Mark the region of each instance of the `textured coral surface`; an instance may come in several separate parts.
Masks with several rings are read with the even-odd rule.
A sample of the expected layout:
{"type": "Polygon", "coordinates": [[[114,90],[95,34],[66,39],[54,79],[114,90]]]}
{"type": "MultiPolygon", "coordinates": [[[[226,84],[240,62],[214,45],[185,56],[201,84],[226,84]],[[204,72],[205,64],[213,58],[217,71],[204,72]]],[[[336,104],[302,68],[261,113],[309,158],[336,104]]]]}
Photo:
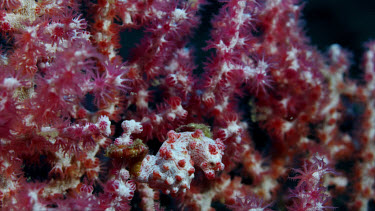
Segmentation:
{"type": "Polygon", "coordinates": [[[248,210],[374,210],[375,189],[375,42],[368,42],[362,60],[361,71],[355,79],[348,77],[351,66],[350,53],[335,43],[325,53],[316,49],[305,34],[301,18],[302,2],[295,0],[226,0],[216,1],[194,0],[0,0],[0,210],[248,210]]]}

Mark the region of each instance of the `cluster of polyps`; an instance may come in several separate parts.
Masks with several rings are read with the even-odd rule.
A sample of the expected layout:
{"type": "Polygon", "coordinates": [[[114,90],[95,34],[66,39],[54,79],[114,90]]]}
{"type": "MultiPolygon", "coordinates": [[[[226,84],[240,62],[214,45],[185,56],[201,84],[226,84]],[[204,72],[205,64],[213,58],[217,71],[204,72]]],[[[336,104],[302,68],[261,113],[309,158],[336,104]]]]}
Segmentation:
{"type": "Polygon", "coordinates": [[[201,130],[198,129],[194,132],[187,132],[177,133],[174,131],[168,131],[168,139],[163,144],[156,155],[148,155],[142,162],[138,178],[137,179],[142,182],[149,182],[150,187],[161,190],[167,194],[171,193],[176,194],[181,191],[184,192],[190,188],[190,184],[194,176],[195,169],[194,166],[200,167],[203,171],[208,179],[215,179],[215,172],[224,169],[224,165],[221,161],[224,153],[224,145],[220,139],[214,140],[205,136],[201,130]]]}

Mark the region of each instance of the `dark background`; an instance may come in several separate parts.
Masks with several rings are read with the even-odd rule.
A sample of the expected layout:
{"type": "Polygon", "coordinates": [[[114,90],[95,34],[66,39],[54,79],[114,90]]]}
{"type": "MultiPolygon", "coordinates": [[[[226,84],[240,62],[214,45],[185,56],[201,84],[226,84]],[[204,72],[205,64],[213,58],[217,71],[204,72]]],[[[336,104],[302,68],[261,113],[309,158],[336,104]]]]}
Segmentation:
{"type": "Polygon", "coordinates": [[[305,1],[305,7],[303,12],[305,21],[305,29],[307,33],[311,38],[312,44],[316,45],[319,49],[324,50],[332,43],[337,43],[345,47],[354,52],[355,56],[360,56],[363,49],[363,43],[375,38],[375,0],[312,0],[310,1],[305,1]]]}
{"type": "Polygon", "coordinates": [[[304,28],[307,34],[311,39],[311,43],[324,53],[331,44],[337,43],[353,53],[352,61],[353,65],[351,71],[352,76],[360,75],[361,71],[360,66],[362,56],[365,50],[364,45],[365,43],[375,39],[375,0],[311,0],[309,1],[305,1],[305,6],[303,12],[303,18],[305,21],[305,26],[304,28]]]}

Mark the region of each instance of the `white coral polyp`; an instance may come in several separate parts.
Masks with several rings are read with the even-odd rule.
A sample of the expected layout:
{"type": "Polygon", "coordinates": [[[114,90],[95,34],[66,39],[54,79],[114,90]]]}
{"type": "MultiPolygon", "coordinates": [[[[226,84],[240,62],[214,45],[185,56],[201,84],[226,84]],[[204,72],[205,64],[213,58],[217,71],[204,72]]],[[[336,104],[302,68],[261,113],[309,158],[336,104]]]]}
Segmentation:
{"type": "Polygon", "coordinates": [[[100,116],[96,125],[104,135],[109,136],[111,132],[111,128],[110,127],[111,123],[108,117],[106,116],[100,116]]]}

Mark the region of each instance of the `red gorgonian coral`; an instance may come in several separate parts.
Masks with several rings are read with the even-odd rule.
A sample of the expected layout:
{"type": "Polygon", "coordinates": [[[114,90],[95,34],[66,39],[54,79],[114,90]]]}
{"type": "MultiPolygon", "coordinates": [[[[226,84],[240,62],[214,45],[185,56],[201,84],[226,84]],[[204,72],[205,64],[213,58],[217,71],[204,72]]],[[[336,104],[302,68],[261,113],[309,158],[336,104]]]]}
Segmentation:
{"type": "Polygon", "coordinates": [[[327,210],[333,207],[344,210],[372,210],[375,198],[375,131],[375,42],[368,42],[363,58],[363,73],[356,78],[350,78],[350,53],[335,43],[325,53],[317,50],[306,37],[301,21],[302,2],[295,0],[227,0],[223,1],[187,0],[74,0],[58,1],[0,0],[0,209],[9,210],[152,210],[156,209],[207,210],[228,208],[236,210],[327,210]]]}

